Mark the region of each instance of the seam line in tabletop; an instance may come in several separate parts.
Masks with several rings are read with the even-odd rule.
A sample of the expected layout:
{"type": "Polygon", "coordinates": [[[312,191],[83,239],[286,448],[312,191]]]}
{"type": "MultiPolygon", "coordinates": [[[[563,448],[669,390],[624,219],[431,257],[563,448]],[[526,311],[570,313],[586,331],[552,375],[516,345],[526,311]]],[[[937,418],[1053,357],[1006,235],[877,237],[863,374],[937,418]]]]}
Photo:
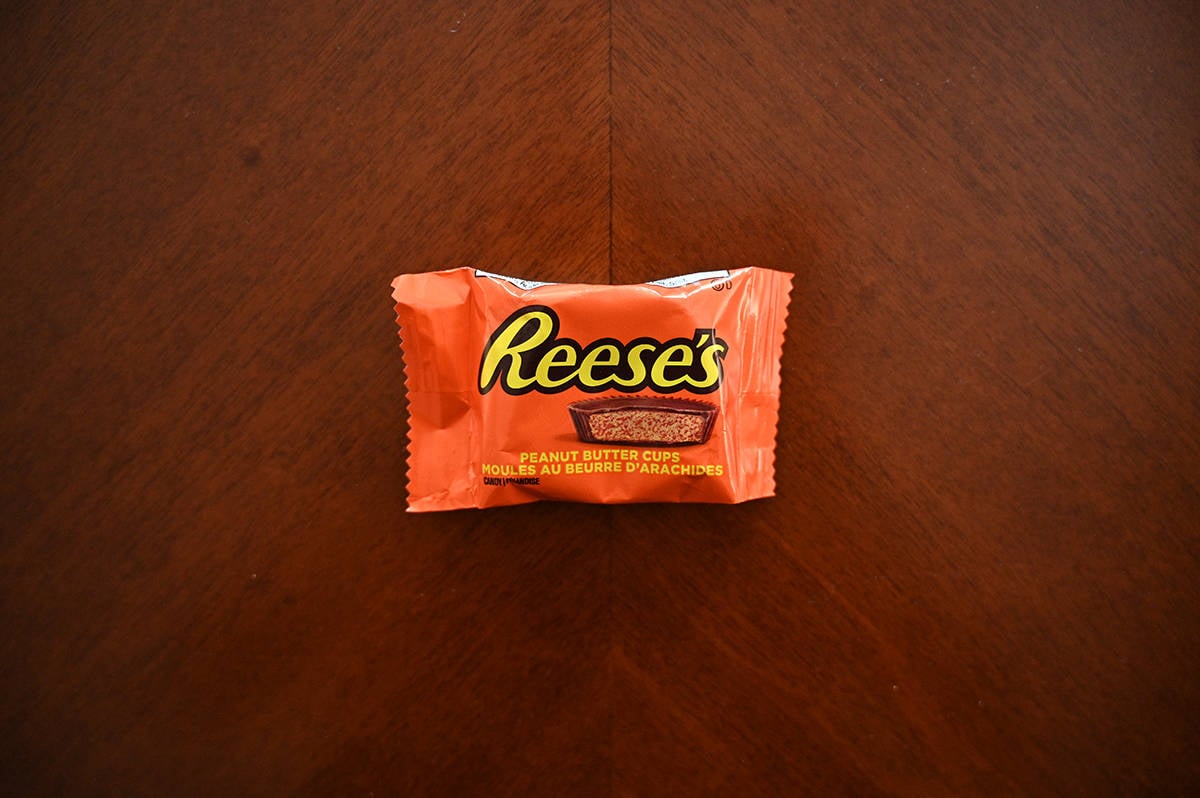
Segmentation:
{"type": "MultiPolygon", "coordinates": [[[[609,527],[607,590],[609,644],[607,654],[608,684],[608,728],[609,796],[615,796],[615,728],[614,699],[615,673],[614,660],[615,644],[613,571],[614,567],[615,523],[615,509],[610,506],[606,513],[609,527]]],[[[608,0],[608,7],[608,177],[609,211],[608,284],[614,284],[614,190],[613,111],[614,98],[613,41],[613,0],[608,0]]]]}
{"type": "Polygon", "coordinates": [[[613,185],[613,39],[613,0],[609,0],[608,5],[608,150],[608,165],[609,223],[608,236],[609,240],[608,265],[608,284],[614,284],[614,274],[613,211],[614,204],[613,185]]]}
{"type": "MultiPolygon", "coordinates": [[[[616,511],[610,507],[606,513],[608,517],[608,725],[608,797],[617,794],[616,717],[613,713],[613,689],[616,682],[613,660],[617,645],[614,623],[612,583],[613,547],[616,543],[617,529],[616,511]]],[[[612,0],[608,0],[608,284],[613,284],[612,196],[612,0]]]]}

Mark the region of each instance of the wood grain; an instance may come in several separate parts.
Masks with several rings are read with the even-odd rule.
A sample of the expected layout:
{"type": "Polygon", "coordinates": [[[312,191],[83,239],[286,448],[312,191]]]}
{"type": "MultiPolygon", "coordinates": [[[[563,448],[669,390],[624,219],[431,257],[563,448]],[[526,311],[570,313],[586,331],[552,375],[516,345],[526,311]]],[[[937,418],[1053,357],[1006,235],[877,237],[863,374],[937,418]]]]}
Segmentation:
{"type": "Polygon", "coordinates": [[[6,162],[0,259],[5,265],[3,462],[5,527],[0,611],[4,632],[0,791],[25,794],[404,794],[523,793],[533,784],[563,795],[608,791],[608,510],[600,507],[522,508],[506,513],[415,518],[404,516],[403,386],[389,286],[393,274],[478,262],[508,271],[605,281],[608,267],[607,14],[586,4],[542,3],[521,8],[445,3],[250,6],[172,3],[136,9],[33,9],[5,26],[6,162]]]}
{"type": "Polygon", "coordinates": [[[611,2],[450,3],[29,5],[0,12],[1,186],[0,437],[0,794],[623,795],[1183,795],[1200,789],[1200,570],[1200,56],[1200,19],[1192,4],[977,2],[929,8],[885,0],[846,4],[611,2]],[[404,515],[403,381],[387,287],[392,275],[469,264],[538,279],[630,282],[712,266],[758,264],[797,274],[785,355],[776,499],[736,507],[535,505],[480,513],[404,515]]]}
{"type": "Polygon", "coordinates": [[[777,500],[734,509],[619,508],[614,515],[614,757],[616,794],[1182,794],[1197,786],[1197,563],[1200,510],[1198,215],[1197,19],[1192,7],[978,2],[920,10],[907,3],[710,5],[685,15],[668,4],[631,2],[614,6],[614,279],[624,281],[709,265],[748,263],[792,269],[798,276],[786,343],[777,500]]]}

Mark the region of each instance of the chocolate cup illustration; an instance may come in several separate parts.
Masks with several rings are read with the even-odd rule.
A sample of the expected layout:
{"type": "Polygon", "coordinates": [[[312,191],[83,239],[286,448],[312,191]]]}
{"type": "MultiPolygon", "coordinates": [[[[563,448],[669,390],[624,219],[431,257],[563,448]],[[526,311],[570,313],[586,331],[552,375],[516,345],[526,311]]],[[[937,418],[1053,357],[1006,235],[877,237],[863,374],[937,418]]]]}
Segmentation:
{"type": "Polygon", "coordinates": [[[582,442],[593,443],[650,446],[687,446],[705,443],[710,437],[718,412],[717,406],[711,403],[697,400],[666,397],[607,397],[574,402],[567,407],[579,438],[582,442]]]}

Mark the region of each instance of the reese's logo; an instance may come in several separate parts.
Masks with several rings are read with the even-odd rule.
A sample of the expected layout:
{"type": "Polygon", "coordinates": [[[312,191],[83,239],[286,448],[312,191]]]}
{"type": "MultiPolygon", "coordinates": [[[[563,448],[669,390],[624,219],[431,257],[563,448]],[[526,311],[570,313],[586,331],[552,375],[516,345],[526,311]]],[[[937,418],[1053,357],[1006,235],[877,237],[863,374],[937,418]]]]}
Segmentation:
{"type": "Polygon", "coordinates": [[[490,336],[481,359],[478,384],[481,394],[486,394],[498,384],[507,394],[520,395],[535,391],[550,394],[575,388],[591,394],[610,390],[633,392],[649,388],[660,393],[686,391],[700,394],[711,393],[719,387],[723,374],[722,362],[728,350],[726,342],[716,336],[716,329],[696,329],[691,338],[675,338],[665,341],[643,336],[624,343],[612,338],[602,338],[583,346],[573,339],[558,337],[559,319],[551,307],[531,305],[514,312],[490,336]]]}

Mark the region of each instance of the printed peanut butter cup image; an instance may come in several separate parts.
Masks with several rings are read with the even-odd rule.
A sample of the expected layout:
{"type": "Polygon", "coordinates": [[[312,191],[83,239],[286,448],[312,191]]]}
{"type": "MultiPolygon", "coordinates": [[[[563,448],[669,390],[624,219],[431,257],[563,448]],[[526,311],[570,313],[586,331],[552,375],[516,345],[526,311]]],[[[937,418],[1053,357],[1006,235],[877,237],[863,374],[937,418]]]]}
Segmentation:
{"type": "Polygon", "coordinates": [[[713,403],[696,400],[662,397],[606,397],[575,402],[567,407],[579,438],[582,442],[653,446],[685,446],[705,443],[709,438],[719,410],[713,403]]]}

